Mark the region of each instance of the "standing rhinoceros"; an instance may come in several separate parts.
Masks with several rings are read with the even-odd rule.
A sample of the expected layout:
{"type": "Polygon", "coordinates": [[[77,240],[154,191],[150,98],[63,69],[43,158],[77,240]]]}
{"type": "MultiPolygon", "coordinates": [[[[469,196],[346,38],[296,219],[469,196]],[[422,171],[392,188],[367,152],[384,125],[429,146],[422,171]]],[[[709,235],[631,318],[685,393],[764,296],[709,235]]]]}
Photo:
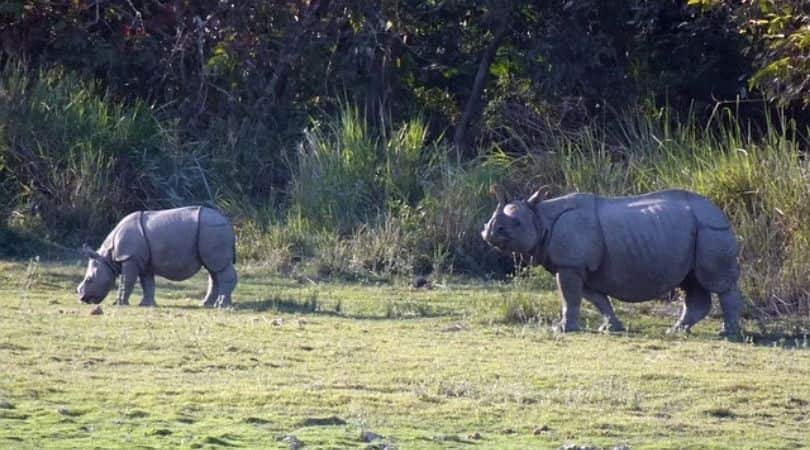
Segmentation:
{"type": "Polygon", "coordinates": [[[605,319],[599,330],[622,330],[623,326],[615,314],[607,295],[626,302],[640,302],[657,298],[677,287],[684,288],[686,295],[684,309],[673,329],[687,331],[710,312],[712,291],[718,294],[724,317],[723,334],[736,335],[739,331],[738,320],[744,301],[737,285],[739,274],[736,236],[724,213],[709,200],[695,193],[682,190],[668,190],[627,197],[602,197],[587,193],[575,193],[547,200],[543,188],[526,200],[508,203],[503,187],[492,186],[499,204],[481,233],[484,240],[502,250],[521,254],[555,274],[562,300],[561,331],[576,331],[582,296],[595,305],[605,319]]]}
{"type": "Polygon", "coordinates": [[[235,237],[232,225],[227,218],[214,209],[197,206],[155,211],[143,211],[132,213],[121,220],[96,251],[85,244],[82,252],[90,259],[84,279],[77,288],[81,301],[87,303],[100,303],[111,289],[117,276],[122,275],[116,303],[127,306],[136,278],[140,278],[143,294],[140,306],[155,306],[155,274],[176,281],[185,280],[198,272],[202,265],[209,273],[208,290],[202,305],[208,307],[225,307],[231,305],[231,294],[237,284],[237,275],[233,265],[235,261],[235,237]]]}

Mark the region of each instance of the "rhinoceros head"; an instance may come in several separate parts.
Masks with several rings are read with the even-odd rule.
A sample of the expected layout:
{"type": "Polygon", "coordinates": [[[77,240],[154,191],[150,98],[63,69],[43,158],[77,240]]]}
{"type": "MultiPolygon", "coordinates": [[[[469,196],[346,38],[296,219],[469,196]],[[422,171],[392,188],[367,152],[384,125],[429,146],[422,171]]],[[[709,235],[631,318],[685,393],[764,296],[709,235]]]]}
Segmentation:
{"type": "Polygon", "coordinates": [[[110,264],[100,255],[85,243],[82,249],[82,253],[89,258],[87,269],[83,281],[78,285],[77,292],[82,302],[97,304],[102,302],[108,293],[113,287],[116,276],[110,264]]]}
{"type": "Polygon", "coordinates": [[[509,202],[504,189],[498,185],[493,185],[490,190],[496,197],[498,201],[498,206],[490,219],[485,225],[481,233],[482,238],[491,245],[503,251],[518,253],[529,253],[537,245],[540,238],[540,231],[537,225],[536,205],[548,195],[545,187],[541,188],[528,199],[509,202]]]}

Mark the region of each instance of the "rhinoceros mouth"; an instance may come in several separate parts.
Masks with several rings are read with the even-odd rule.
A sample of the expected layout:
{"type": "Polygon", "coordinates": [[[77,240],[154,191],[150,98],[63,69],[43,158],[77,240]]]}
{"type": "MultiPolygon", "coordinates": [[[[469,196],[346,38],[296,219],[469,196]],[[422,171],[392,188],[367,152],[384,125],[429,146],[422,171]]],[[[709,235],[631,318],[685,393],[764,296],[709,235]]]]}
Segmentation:
{"type": "Polygon", "coordinates": [[[80,298],[80,299],[82,303],[91,304],[99,304],[104,299],[99,297],[94,297],[86,295],[80,298]]]}
{"type": "Polygon", "coordinates": [[[489,245],[498,249],[503,249],[508,241],[507,237],[503,235],[503,232],[499,233],[493,233],[485,228],[481,233],[482,239],[489,245]]]}

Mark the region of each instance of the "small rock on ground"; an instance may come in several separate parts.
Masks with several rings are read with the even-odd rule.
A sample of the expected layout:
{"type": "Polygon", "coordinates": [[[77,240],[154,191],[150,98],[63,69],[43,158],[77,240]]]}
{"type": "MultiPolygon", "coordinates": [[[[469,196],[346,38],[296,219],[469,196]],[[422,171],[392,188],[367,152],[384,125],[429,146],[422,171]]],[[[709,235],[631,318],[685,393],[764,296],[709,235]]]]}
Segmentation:
{"type": "Polygon", "coordinates": [[[383,436],[382,436],[370,431],[362,431],[360,435],[360,440],[364,442],[372,442],[379,439],[383,439],[383,436]]]}
{"type": "Polygon", "coordinates": [[[447,327],[441,329],[442,332],[456,332],[460,331],[467,330],[469,327],[461,323],[457,323],[447,327]]]}
{"type": "Polygon", "coordinates": [[[56,409],[57,413],[64,416],[76,416],[80,414],[70,409],[66,407],[63,406],[56,409]]]}
{"type": "Polygon", "coordinates": [[[287,444],[291,450],[296,450],[300,449],[304,447],[304,443],[294,435],[287,435],[280,438],[279,440],[287,444]]]}
{"type": "MultiPolygon", "coordinates": [[[[571,443],[565,444],[559,447],[559,450],[602,450],[604,448],[593,445],[586,444],[582,445],[571,443]]],[[[632,450],[629,446],[625,444],[620,444],[610,448],[610,450],[632,450]]]]}

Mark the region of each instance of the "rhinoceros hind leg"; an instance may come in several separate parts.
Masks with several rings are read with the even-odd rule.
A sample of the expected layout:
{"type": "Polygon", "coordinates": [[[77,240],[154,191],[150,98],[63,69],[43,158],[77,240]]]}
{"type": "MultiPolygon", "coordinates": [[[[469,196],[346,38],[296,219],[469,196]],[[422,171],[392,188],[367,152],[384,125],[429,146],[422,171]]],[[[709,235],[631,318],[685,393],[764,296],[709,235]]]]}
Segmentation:
{"type": "Polygon", "coordinates": [[[724,326],[720,333],[721,336],[738,339],[742,337],[739,325],[739,317],[744,304],[744,300],[736,283],[728,290],[719,294],[720,304],[723,312],[724,320],[724,326]]]}
{"type": "Polygon", "coordinates": [[[695,324],[707,316],[711,308],[711,292],[698,283],[694,278],[691,277],[685,284],[686,296],[682,313],[680,318],[673,327],[673,331],[682,331],[688,333],[695,324]]]}
{"type": "Polygon", "coordinates": [[[586,288],[583,291],[584,297],[598,309],[604,320],[599,329],[599,331],[624,331],[625,329],[623,325],[616,315],[610,301],[605,294],[586,288]]]}
{"type": "Polygon", "coordinates": [[[208,281],[208,286],[207,291],[202,303],[204,307],[214,307],[215,305],[218,294],[218,284],[215,273],[209,272],[208,281]]]}
{"type": "Polygon", "coordinates": [[[232,306],[231,295],[236,286],[238,278],[235,270],[232,264],[229,264],[226,268],[216,274],[216,281],[218,285],[218,295],[214,306],[218,308],[226,308],[232,306]]]}

